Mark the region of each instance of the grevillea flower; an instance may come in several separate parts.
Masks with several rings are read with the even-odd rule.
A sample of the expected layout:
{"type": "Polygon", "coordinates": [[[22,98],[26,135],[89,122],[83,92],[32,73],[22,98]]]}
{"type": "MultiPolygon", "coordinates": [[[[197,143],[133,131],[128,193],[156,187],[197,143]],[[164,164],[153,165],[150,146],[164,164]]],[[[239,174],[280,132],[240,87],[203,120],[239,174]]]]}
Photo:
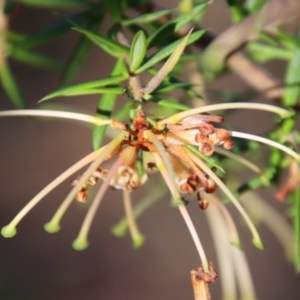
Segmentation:
{"type": "MultiPolygon", "coordinates": [[[[108,143],[98,150],[89,154],[67,170],[50,183],[26,205],[8,225],[2,228],[1,234],[5,237],[13,237],[16,233],[16,227],[22,219],[41,199],[58,185],[86,165],[92,163],[85,172],[71,182],[72,189],[53,217],[45,226],[46,231],[53,233],[59,231],[61,218],[74,199],[84,203],[87,199],[86,190],[91,186],[98,185],[102,181],[95,197],[88,211],[78,236],[73,243],[73,247],[78,250],[84,250],[88,245],[88,233],[97,210],[109,187],[123,191],[126,214],[131,234],[137,247],[143,243],[143,237],[139,232],[133,217],[130,200],[130,192],[140,187],[150,178],[149,171],[156,168],[161,174],[172,195],[172,205],[178,207],[186,223],[194,241],[202,263],[202,268],[192,271],[192,279],[201,278],[205,285],[213,281],[216,276],[212,266],[207,259],[196,230],[184,204],[186,195],[193,195],[199,203],[200,208],[210,210],[209,205],[211,201],[215,202],[213,195],[218,188],[231,200],[243,217],[248,225],[253,237],[253,243],[259,248],[263,248],[262,242],[249,216],[234,195],[227,187],[222,177],[226,177],[221,168],[215,165],[210,157],[215,151],[226,155],[227,151],[234,146],[234,138],[241,138],[254,140],[275,147],[284,151],[299,162],[300,156],[288,147],[268,139],[250,134],[227,130],[219,127],[223,120],[223,116],[203,114],[215,111],[230,109],[257,109],[275,113],[284,118],[291,116],[291,112],[278,107],[264,104],[235,103],[210,105],[178,113],[170,117],[162,119],[149,118],[143,110],[138,110],[135,117],[130,124],[124,124],[116,120],[102,120],[98,118],[82,114],[66,112],[37,110],[5,111],[0,112],[0,117],[13,116],[40,116],[73,119],[99,125],[109,125],[120,133],[108,143]],[[109,170],[103,168],[103,161],[114,160],[113,165],[109,170]]],[[[239,246],[239,239],[236,232],[232,236],[232,244],[239,246]]],[[[226,221],[233,223],[227,213],[226,221]]],[[[226,211],[225,207],[220,201],[219,205],[226,211]]]]}

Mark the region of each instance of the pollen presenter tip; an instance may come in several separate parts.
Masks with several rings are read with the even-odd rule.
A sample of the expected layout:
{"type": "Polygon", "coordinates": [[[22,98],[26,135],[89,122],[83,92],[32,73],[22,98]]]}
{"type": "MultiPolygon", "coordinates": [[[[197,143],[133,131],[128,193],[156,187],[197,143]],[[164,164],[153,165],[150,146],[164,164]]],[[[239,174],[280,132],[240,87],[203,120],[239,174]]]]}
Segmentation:
{"type": "Polygon", "coordinates": [[[61,228],[59,224],[55,223],[53,223],[49,222],[45,224],[44,227],[45,231],[47,231],[49,233],[55,233],[59,231],[60,231],[61,228]]]}
{"type": "Polygon", "coordinates": [[[256,247],[261,250],[264,250],[265,248],[265,247],[261,240],[255,239],[253,239],[252,242],[255,246],[256,247]]]}
{"type": "Polygon", "coordinates": [[[78,239],[78,238],[74,240],[72,244],[73,249],[78,250],[76,251],[81,251],[87,249],[89,245],[89,242],[86,240],[78,239]]]}
{"type": "Polygon", "coordinates": [[[136,249],[137,249],[143,246],[143,245],[145,241],[145,237],[141,235],[138,236],[138,237],[134,239],[133,247],[136,249]]]}
{"type": "Polygon", "coordinates": [[[232,240],[231,245],[237,249],[242,251],[243,250],[241,245],[239,241],[233,241],[232,240]]]}
{"type": "Polygon", "coordinates": [[[11,238],[16,235],[17,231],[16,228],[9,225],[6,225],[8,226],[4,226],[1,230],[1,233],[3,237],[7,238],[11,238]]]}

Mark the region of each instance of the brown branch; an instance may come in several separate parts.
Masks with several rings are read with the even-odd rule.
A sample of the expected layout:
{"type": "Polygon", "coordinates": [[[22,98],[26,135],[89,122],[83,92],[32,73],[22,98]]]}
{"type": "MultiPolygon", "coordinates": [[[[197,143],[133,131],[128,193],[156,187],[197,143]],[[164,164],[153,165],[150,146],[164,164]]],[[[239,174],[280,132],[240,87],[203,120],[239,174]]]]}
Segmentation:
{"type": "Polygon", "coordinates": [[[197,300],[211,300],[211,297],[209,289],[209,284],[213,282],[217,278],[217,274],[213,268],[212,264],[211,262],[209,268],[210,274],[208,274],[204,272],[202,267],[195,269],[190,272],[194,293],[194,299],[197,300]]]}

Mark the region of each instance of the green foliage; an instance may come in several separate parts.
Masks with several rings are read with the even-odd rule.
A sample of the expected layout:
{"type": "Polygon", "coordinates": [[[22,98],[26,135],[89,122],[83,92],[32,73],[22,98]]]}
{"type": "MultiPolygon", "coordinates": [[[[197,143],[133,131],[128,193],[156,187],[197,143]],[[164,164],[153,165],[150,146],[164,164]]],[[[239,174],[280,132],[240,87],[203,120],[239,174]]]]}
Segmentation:
{"type": "Polygon", "coordinates": [[[146,51],[147,48],[146,37],[143,31],[139,31],[135,34],[130,50],[129,65],[129,69],[131,73],[136,73],[134,72],[138,69],[142,62],[144,58],[146,51]]]}
{"type": "MultiPolygon", "coordinates": [[[[96,92],[95,88],[103,87],[112,84],[119,83],[125,79],[126,77],[123,75],[116,75],[118,76],[113,76],[106,78],[98,80],[82,83],[67,87],[62,88],[56,91],[52,92],[41,99],[41,101],[49,100],[50,99],[60,96],[68,96],[73,95],[71,96],[77,95],[90,94],[89,91],[93,91],[92,93],[96,92]]],[[[106,88],[101,89],[97,89],[100,91],[97,93],[102,93],[101,90],[105,93],[105,91],[108,93],[115,93],[120,94],[122,93],[122,89],[118,88],[106,88]]]]}

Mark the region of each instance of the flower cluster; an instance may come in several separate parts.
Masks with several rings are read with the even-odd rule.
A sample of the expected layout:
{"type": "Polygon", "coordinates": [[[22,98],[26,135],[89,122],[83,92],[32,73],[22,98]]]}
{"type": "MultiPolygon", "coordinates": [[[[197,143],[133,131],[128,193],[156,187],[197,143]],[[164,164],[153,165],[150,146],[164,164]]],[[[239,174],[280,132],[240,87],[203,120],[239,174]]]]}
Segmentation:
{"type": "MultiPolygon", "coordinates": [[[[67,170],[50,183],[26,205],[8,225],[2,228],[1,234],[5,237],[11,237],[15,235],[17,226],[24,216],[52,190],[87,164],[91,163],[88,169],[81,175],[71,182],[73,188],[50,221],[45,226],[45,230],[51,233],[60,231],[60,222],[64,214],[74,199],[84,203],[87,199],[86,189],[97,184],[100,178],[103,182],[90,206],[78,236],[73,243],[73,247],[78,250],[84,250],[88,245],[87,237],[91,225],[100,204],[108,188],[123,190],[125,209],[130,231],[138,246],[143,243],[143,239],[139,233],[133,218],[130,201],[130,192],[143,185],[150,176],[149,171],[153,169],[158,170],[161,174],[172,195],[172,204],[178,208],[190,232],[202,262],[203,272],[207,274],[213,274],[205,254],[196,230],[184,204],[186,200],[183,196],[195,194],[200,208],[207,209],[209,201],[213,199],[209,194],[214,193],[218,187],[231,200],[243,217],[248,225],[253,237],[253,243],[259,248],[263,248],[263,244],[255,227],[248,215],[237,199],[225,184],[218,172],[223,172],[222,168],[216,164],[210,156],[215,152],[227,155],[227,150],[233,147],[232,137],[255,140],[276,147],[290,155],[295,161],[300,162],[300,156],[290,148],[262,137],[215,127],[215,124],[223,121],[223,116],[208,115],[209,112],[230,109],[257,109],[276,113],[283,118],[291,116],[291,112],[278,107],[264,104],[234,103],[227,103],[206,106],[181,112],[164,119],[157,119],[148,117],[143,110],[137,110],[136,115],[130,124],[124,124],[114,119],[104,120],[90,116],[76,113],[38,110],[6,111],[0,113],[0,117],[11,116],[42,116],[74,119],[99,125],[108,125],[121,132],[106,145],[88,155],[67,170]],[[102,168],[103,161],[114,159],[111,169],[102,168]]],[[[239,237],[234,229],[232,244],[239,246],[239,237]]],[[[220,203],[221,208],[225,206],[220,203]]]]}

